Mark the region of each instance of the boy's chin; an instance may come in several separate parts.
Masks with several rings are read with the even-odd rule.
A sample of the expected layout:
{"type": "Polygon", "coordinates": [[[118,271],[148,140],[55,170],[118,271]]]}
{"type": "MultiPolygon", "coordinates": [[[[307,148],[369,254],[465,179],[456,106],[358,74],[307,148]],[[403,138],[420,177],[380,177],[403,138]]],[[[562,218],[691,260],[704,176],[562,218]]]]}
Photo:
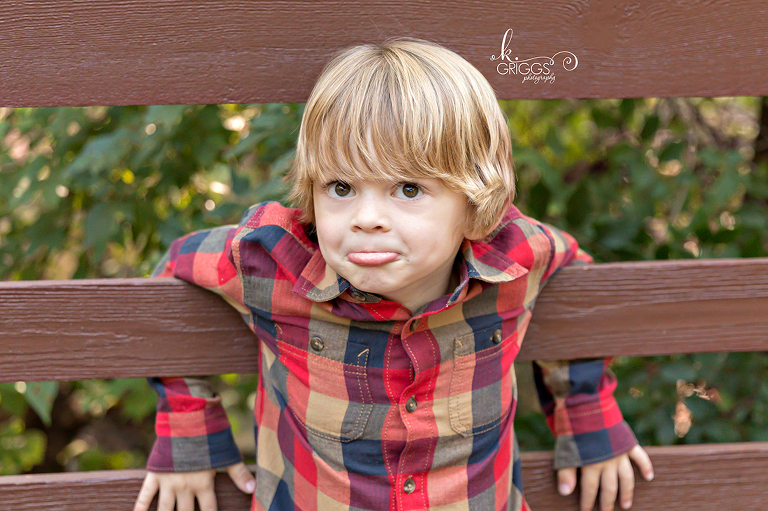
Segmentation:
{"type": "Polygon", "coordinates": [[[387,297],[391,291],[391,287],[383,284],[367,283],[362,282],[357,284],[353,281],[349,281],[355,289],[362,292],[380,297],[385,300],[391,300],[387,297]]]}

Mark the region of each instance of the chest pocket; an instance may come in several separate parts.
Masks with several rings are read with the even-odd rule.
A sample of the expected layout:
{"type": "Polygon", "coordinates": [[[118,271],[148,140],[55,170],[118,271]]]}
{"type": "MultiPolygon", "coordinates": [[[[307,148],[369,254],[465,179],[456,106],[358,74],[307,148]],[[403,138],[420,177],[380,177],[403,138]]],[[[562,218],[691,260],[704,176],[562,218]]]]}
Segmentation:
{"type": "Polygon", "coordinates": [[[373,401],[368,383],[367,370],[369,351],[365,346],[326,335],[315,334],[309,331],[309,348],[302,349],[285,342],[278,342],[281,369],[285,371],[284,389],[276,389],[282,395],[291,414],[308,433],[337,442],[349,442],[360,438],[363,434],[373,407],[373,401]]]}
{"type": "Polygon", "coordinates": [[[451,428],[460,435],[468,437],[489,431],[497,427],[508,417],[514,406],[516,391],[516,381],[513,363],[517,349],[512,341],[503,342],[500,329],[490,329],[476,334],[474,333],[456,338],[454,344],[454,368],[451,379],[449,395],[449,413],[451,428]],[[476,352],[476,341],[483,337],[484,343],[492,346],[476,352]]]}

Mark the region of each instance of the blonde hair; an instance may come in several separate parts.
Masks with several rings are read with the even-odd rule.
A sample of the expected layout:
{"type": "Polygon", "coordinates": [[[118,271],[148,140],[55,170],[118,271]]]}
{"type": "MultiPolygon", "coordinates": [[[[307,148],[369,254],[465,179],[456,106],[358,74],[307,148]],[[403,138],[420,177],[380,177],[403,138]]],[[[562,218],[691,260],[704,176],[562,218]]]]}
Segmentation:
{"type": "Polygon", "coordinates": [[[324,68],[306,104],[298,139],[295,165],[286,178],[293,182],[290,198],[303,212],[303,220],[314,223],[313,182],[323,182],[329,178],[367,179],[401,181],[418,178],[438,178],[448,187],[466,196],[472,212],[470,227],[482,237],[488,234],[504,213],[514,195],[514,178],[511,143],[507,124],[491,86],[478,70],[457,54],[434,43],[410,39],[398,39],[379,45],[360,45],[341,51],[324,68]]]}

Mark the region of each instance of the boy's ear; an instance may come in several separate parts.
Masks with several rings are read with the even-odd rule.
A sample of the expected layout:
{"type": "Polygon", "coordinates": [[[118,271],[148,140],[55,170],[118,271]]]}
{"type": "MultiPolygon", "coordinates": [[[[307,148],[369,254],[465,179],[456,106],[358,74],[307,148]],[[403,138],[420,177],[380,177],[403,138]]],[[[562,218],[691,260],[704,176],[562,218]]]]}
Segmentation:
{"type": "Polygon", "coordinates": [[[502,212],[499,216],[496,221],[490,229],[486,232],[481,232],[476,228],[468,229],[465,237],[470,240],[481,240],[483,239],[495,231],[499,226],[511,205],[511,201],[507,200],[502,208],[502,212]]]}

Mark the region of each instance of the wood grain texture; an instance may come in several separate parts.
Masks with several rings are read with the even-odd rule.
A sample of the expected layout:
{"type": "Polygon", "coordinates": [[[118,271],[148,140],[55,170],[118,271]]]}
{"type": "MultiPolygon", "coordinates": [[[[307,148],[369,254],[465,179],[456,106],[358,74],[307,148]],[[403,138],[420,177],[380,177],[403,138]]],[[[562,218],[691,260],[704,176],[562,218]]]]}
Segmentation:
{"type": "MultiPolygon", "coordinates": [[[[16,511],[127,511],[132,509],[146,472],[142,470],[112,470],[88,472],[8,476],[0,477],[0,500],[3,510],[16,511]]],[[[225,473],[220,473],[215,480],[219,511],[244,511],[250,509],[250,498],[237,489],[225,473]]],[[[152,511],[157,510],[157,498],[151,506],[152,511]]]]}
{"type": "MultiPolygon", "coordinates": [[[[641,480],[637,482],[633,509],[640,510],[656,509],[675,510],[720,511],[724,509],[737,509],[741,511],[763,511],[768,497],[768,443],[728,444],[664,447],[649,447],[647,451],[654,462],[655,480],[649,483],[641,480]]],[[[0,501],[8,511],[123,511],[131,509],[144,475],[144,471],[130,470],[0,477],[0,501]]],[[[557,495],[551,453],[545,452],[522,453],[523,481],[526,498],[535,511],[578,510],[577,496],[563,497],[557,495]]],[[[217,474],[216,488],[220,511],[242,511],[249,508],[248,497],[238,491],[225,474],[217,474]]]]}
{"type": "MultiPolygon", "coordinates": [[[[257,341],[238,314],[218,296],[173,279],[118,279],[108,280],[0,282],[0,381],[69,380],[100,378],[248,373],[257,371],[257,341]]],[[[565,359],[624,355],[631,356],[724,351],[760,351],[768,348],[768,259],[744,259],[617,263],[562,268],[540,295],[519,359],[565,359]]]]}
{"type": "Polygon", "coordinates": [[[519,359],[570,359],[595,356],[643,356],[701,352],[736,351],[760,351],[768,349],[768,258],[745,259],[693,260],[615,263],[563,268],[538,298],[533,317],[519,359]]]}
{"type": "Polygon", "coordinates": [[[189,375],[255,371],[257,366],[256,338],[247,328],[240,315],[216,295],[173,279],[107,279],[74,281],[33,281],[0,284],[0,361],[0,381],[29,380],[73,380],[102,377],[115,378],[149,376],[152,372],[159,376],[189,375]]]}
{"type": "Polygon", "coordinates": [[[329,54],[346,46],[406,35],[440,42],[467,58],[488,78],[501,98],[559,98],[767,95],[768,4],[762,0],[734,0],[726,3],[709,0],[670,1],[588,0],[448,2],[309,0],[165,0],[43,0],[3,2],[0,19],[0,106],[122,105],[127,104],[223,103],[304,101],[329,54]],[[508,48],[510,61],[552,56],[566,50],[578,58],[577,68],[566,72],[559,57],[554,60],[554,83],[523,82],[521,74],[499,74],[499,60],[490,60],[502,52],[502,37],[509,28],[514,32],[508,48]]]}
{"type": "MultiPolygon", "coordinates": [[[[765,510],[768,499],[768,473],[764,470],[768,461],[768,443],[749,443],[684,446],[650,447],[646,449],[654,464],[655,479],[651,482],[643,481],[636,470],[636,486],[632,510],[707,511],[719,511],[725,509],[752,511],[765,510]]],[[[556,484],[550,453],[523,453],[523,483],[526,499],[534,511],[577,511],[579,498],[575,495],[565,498],[556,493],[556,484]]]]}

